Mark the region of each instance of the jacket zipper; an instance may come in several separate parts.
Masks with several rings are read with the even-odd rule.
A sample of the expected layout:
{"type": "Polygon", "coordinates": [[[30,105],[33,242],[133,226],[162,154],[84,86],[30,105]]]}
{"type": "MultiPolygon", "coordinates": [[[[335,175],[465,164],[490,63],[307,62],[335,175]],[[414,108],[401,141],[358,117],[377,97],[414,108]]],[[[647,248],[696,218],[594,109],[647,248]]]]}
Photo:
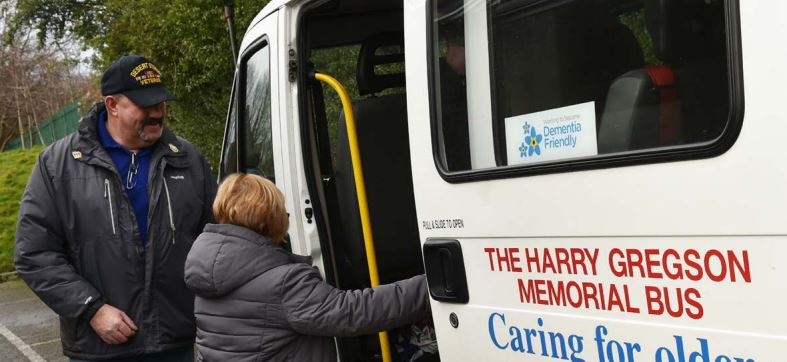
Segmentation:
{"type": "Polygon", "coordinates": [[[167,203],[169,215],[170,227],[172,231],[172,243],[174,246],[175,242],[175,232],[176,230],[174,222],[174,217],[173,215],[170,194],[168,188],[168,184],[166,180],[166,176],[162,172],[164,186],[165,190],[165,194],[167,199],[167,203]]]}
{"type": "Polygon", "coordinates": [[[113,233],[113,235],[116,235],[116,228],[112,203],[112,196],[111,191],[110,182],[106,177],[105,179],[105,185],[104,196],[108,201],[111,222],[113,233]]]}

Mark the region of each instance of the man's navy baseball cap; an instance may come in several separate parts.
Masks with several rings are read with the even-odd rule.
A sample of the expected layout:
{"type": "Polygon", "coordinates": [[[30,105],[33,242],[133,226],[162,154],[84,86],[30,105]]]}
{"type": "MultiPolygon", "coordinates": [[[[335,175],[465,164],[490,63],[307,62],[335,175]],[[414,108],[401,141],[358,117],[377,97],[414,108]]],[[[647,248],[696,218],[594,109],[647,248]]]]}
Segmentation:
{"type": "Polygon", "coordinates": [[[156,65],[146,58],[138,55],[124,55],[113,63],[110,66],[102,76],[101,85],[101,91],[103,96],[118,94],[123,94],[129,98],[137,105],[141,107],[149,107],[167,101],[177,99],[163,86],[160,73],[156,65]]]}

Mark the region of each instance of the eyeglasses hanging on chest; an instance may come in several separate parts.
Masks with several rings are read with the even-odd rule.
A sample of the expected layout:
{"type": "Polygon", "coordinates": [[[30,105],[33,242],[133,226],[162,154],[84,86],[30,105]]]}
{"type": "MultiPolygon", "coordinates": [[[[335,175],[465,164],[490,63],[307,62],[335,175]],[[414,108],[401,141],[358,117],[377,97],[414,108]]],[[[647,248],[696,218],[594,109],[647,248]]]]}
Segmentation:
{"type": "Polygon", "coordinates": [[[136,154],[132,152],[131,162],[127,174],[125,186],[126,190],[131,190],[136,186],[138,169],[139,165],[137,159],[136,154]]]}

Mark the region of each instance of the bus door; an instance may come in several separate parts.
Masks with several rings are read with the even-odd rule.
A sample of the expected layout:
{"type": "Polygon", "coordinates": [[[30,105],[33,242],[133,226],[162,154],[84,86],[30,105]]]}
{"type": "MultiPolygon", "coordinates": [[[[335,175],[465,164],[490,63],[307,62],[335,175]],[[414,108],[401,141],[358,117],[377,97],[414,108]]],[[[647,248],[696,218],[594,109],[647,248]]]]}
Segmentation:
{"type": "Polygon", "coordinates": [[[581,360],[586,361],[782,361],[787,350],[787,320],[780,306],[787,296],[784,264],[779,257],[786,253],[787,167],[778,155],[787,124],[768,109],[778,104],[783,74],[759,71],[787,60],[783,51],[774,51],[761,39],[784,40],[776,25],[784,15],[770,6],[722,0],[552,1],[415,0],[405,2],[405,26],[409,129],[417,214],[441,359],[455,361],[581,360]],[[749,98],[744,123],[743,73],[749,98]],[[747,49],[747,69],[742,64],[741,49],[747,49]],[[741,37],[740,24],[750,25],[741,37]]]}

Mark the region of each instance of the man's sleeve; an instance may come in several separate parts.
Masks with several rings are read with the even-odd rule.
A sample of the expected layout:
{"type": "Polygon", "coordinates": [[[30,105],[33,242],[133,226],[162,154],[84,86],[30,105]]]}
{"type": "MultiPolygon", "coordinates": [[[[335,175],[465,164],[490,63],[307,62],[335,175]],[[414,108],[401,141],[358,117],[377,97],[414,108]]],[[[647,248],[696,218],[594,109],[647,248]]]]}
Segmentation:
{"type": "Polygon", "coordinates": [[[16,269],[22,278],[28,285],[55,313],[65,318],[91,317],[104,302],[98,290],[78,274],[67,256],[65,240],[55,203],[52,183],[41,156],[39,156],[22,198],[16,232],[15,249],[15,263],[16,269]]]}
{"type": "Polygon", "coordinates": [[[339,290],[321,280],[317,271],[313,267],[294,267],[283,278],[281,288],[283,309],[289,323],[294,330],[303,334],[325,336],[354,336],[368,334],[409,324],[427,317],[430,312],[428,293],[425,277],[421,275],[394,283],[361,290],[339,290]]]}

